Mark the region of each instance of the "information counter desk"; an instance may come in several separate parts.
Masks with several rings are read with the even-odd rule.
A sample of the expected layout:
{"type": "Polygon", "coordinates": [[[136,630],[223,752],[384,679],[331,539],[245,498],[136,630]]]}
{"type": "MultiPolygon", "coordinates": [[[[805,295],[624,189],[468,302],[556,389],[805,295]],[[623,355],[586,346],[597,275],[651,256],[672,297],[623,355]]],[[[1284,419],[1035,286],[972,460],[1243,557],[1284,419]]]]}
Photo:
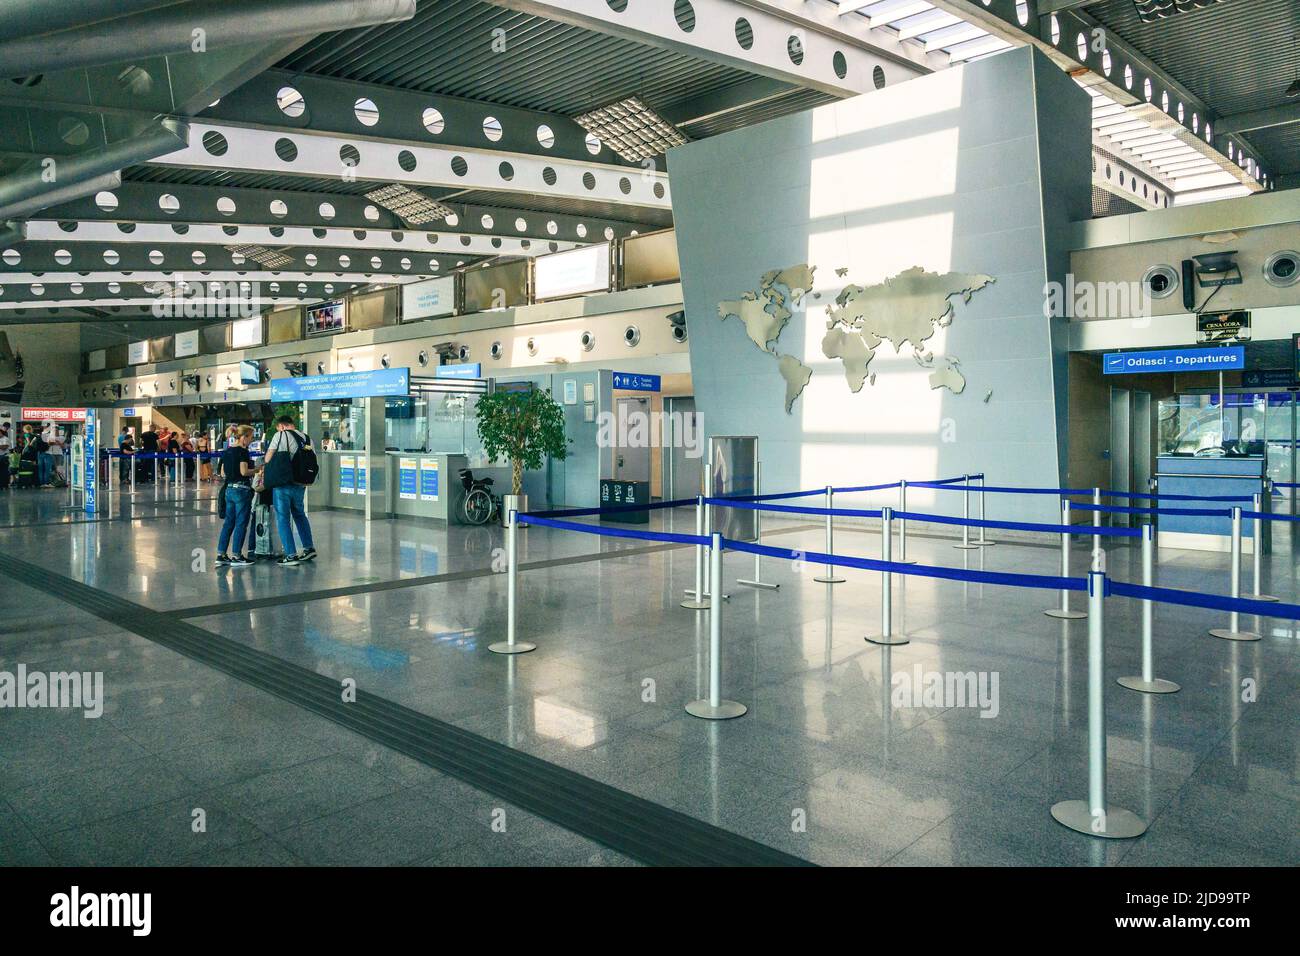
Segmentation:
{"type": "MultiPolygon", "coordinates": [[[[1159,456],[1157,462],[1158,492],[1163,495],[1250,496],[1262,493],[1265,461],[1262,457],[1209,457],[1159,456]]],[[[1230,550],[1231,520],[1226,517],[1187,515],[1160,515],[1159,520],[1159,542],[1161,547],[1224,551],[1230,550]]],[[[1254,510],[1252,501],[1180,501],[1175,499],[1157,502],[1162,508],[1227,509],[1239,505],[1243,511],[1254,510]]],[[[1253,521],[1242,519],[1243,552],[1253,552],[1253,521]]],[[[1263,521],[1264,554],[1269,552],[1271,521],[1263,521]]],[[[1269,495],[1263,495],[1263,510],[1269,510],[1269,495]]]]}
{"type": "MultiPolygon", "coordinates": [[[[446,521],[459,503],[462,493],[457,471],[467,466],[466,456],[458,454],[387,452],[385,474],[389,510],[396,515],[433,518],[446,521]]],[[[318,479],[311,491],[311,500],[315,505],[363,511],[370,477],[365,466],[365,454],[359,451],[333,450],[319,455],[321,467],[318,479]]]]}

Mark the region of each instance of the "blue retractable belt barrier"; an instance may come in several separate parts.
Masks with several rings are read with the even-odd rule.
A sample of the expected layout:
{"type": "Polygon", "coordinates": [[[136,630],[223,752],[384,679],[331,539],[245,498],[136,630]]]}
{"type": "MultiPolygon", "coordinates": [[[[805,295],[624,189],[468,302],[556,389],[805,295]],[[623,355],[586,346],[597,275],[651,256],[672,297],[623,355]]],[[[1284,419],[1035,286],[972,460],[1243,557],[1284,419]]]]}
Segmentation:
{"type": "Polygon", "coordinates": [[[1111,581],[1111,593],[1117,596],[1216,610],[1266,617],[1300,620],[1300,605],[1277,602],[1272,602],[1187,591],[1161,587],[1151,587],[1116,581],[1111,581]]]}
{"type": "MultiPolygon", "coordinates": [[[[981,486],[972,490],[994,493],[1027,494],[1060,496],[1083,495],[1088,495],[1092,494],[1092,489],[1034,488],[1029,488],[998,486],[981,486]]],[[[965,490],[965,486],[955,487],[950,482],[909,482],[909,487],[935,488],[945,490],[965,490]]]]}
{"type": "Polygon", "coordinates": [[[1265,520],[1272,520],[1289,521],[1293,522],[1300,521],[1300,516],[1296,516],[1269,512],[1259,512],[1251,510],[1244,510],[1241,512],[1243,519],[1259,518],[1265,520]]]}
{"type": "Polygon", "coordinates": [[[762,501],[781,500],[812,496],[824,494],[825,489],[815,489],[813,490],[743,496],[739,495],[733,496],[723,496],[721,500],[741,502],[748,501],[762,501]]]}
{"type": "Polygon", "coordinates": [[[1090,525],[1067,525],[971,519],[959,518],[910,512],[893,511],[891,517],[945,524],[995,528],[1059,534],[1064,533],[1089,535],[1123,537],[1140,537],[1142,533],[1141,528],[1112,528],[1090,525]]]}
{"type": "Polygon", "coordinates": [[[760,503],[722,498],[706,498],[705,503],[713,506],[773,512],[818,515],[849,516],[879,518],[882,514],[881,510],[858,509],[829,509],[806,506],[765,505],[760,503]]]}
{"type": "Polygon", "coordinates": [[[843,487],[836,487],[832,488],[833,493],[838,494],[868,492],[898,487],[901,483],[897,481],[889,483],[863,486],[843,487]]]}
{"type": "Polygon", "coordinates": [[[1111,497],[1124,497],[1132,499],[1155,500],[1213,501],[1227,502],[1234,501],[1253,501],[1253,495],[1234,495],[1212,496],[1168,494],[1157,494],[1113,491],[1103,490],[1101,495],[1111,497]]]}
{"type": "Polygon", "coordinates": [[[696,505],[696,499],[690,498],[640,504],[622,505],[614,505],[595,508],[579,509],[556,509],[547,511],[529,512],[528,517],[579,517],[611,513],[621,513],[658,510],[692,505],[696,505]]]}
{"type": "Polygon", "coordinates": [[[1091,511],[1105,513],[1114,513],[1135,515],[1148,514],[1166,515],[1231,517],[1231,509],[1196,509],[1116,506],[1108,505],[1097,505],[1090,503],[1071,503],[1071,509],[1077,511],[1091,511]]]}
{"type": "Polygon", "coordinates": [[[655,541],[670,543],[707,546],[711,543],[709,537],[683,534],[634,530],[625,528],[616,528],[545,518],[534,515],[523,514],[516,516],[518,522],[522,524],[556,528],[603,536],[655,541]]]}
{"type": "Polygon", "coordinates": [[[818,565],[829,564],[871,571],[882,571],[901,574],[989,584],[1055,590],[1086,591],[1087,579],[1080,578],[969,570],[945,567],[907,564],[809,551],[797,551],[729,539],[724,539],[724,545],[727,549],[789,560],[801,560],[818,565]]]}

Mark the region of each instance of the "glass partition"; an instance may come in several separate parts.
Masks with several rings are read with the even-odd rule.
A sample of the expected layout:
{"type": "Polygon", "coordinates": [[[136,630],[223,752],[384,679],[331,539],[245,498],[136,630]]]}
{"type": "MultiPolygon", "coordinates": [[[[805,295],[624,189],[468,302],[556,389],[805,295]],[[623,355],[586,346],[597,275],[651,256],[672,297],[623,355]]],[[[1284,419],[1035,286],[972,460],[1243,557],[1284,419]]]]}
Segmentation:
{"type": "Polygon", "coordinates": [[[1296,450],[1296,395],[1288,392],[1270,393],[1228,393],[1221,410],[1217,394],[1184,395],[1159,402],[1159,454],[1165,456],[1208,457],[1266,457],[1268,478],[1282,482],[1294,482],[1296,450]]]}
{"type": "Polygon", "coordinates": [[[385,429],[386,450],[419,453],[463,454],[469,456],[471,468],[486,466],[478,439],[475,418],[476,394],[424,392],[408,398],[391,398],[386,400],[385,429]]]}
{"type": "Polygon", "coordinates": [[[336,399],[322,402],[321,411],[323,439],[329,439],[329,449],[343,451],[364,450],[366,439],[366,399],[336,399]]]}

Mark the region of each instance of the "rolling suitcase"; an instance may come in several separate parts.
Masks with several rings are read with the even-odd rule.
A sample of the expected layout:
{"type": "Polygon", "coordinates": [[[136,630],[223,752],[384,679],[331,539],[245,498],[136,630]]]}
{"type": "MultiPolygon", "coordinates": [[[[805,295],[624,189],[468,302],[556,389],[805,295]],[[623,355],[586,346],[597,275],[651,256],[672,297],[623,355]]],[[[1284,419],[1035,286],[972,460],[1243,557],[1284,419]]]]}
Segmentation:
{"type": "Polygon", "coordinates": [[[271,505],[262,503],[258,494],[257,501],[253,508],[252,517],[254,536],[254,546],[248,557],[253,560],[270,560],[274,557],[272,528],[274,519],[274,513],[271,505]]]}

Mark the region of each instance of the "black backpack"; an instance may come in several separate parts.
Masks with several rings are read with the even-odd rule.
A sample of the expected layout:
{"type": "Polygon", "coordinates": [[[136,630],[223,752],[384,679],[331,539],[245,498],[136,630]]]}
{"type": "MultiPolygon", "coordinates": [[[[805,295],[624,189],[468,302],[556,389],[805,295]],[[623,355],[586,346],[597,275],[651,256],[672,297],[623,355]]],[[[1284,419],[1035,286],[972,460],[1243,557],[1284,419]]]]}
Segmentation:
{"type": "Polygon", "coordinates": [[[304,434],[298,433],[300,447],[291,457],[291,470],[293,483],[308,485],[314,484],[319,471],[319,464],[316,455],[308,437],[304,434]]]}

